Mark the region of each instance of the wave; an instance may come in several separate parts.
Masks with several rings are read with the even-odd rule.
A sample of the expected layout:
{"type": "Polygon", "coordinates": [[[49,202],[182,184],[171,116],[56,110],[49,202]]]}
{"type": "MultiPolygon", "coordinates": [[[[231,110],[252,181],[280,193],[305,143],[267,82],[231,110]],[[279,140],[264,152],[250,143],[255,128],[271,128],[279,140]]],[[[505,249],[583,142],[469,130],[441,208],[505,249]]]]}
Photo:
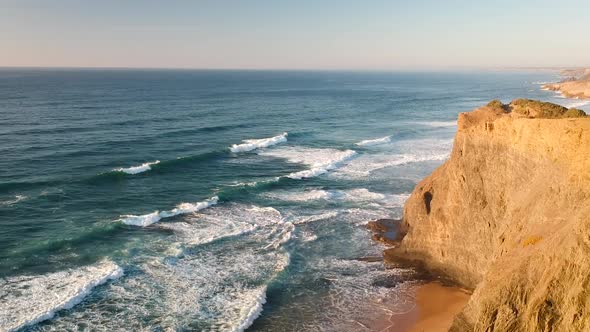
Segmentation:
{"type": "Polygon", "coordinates": [[[28,196],[22,195],[15,195],[15,198],[10,200],[2,201],[0,201],[0,206],[9,206],[15,204],[28,198],[28,196]]]}
{"type": "Polygon", "coordinates": [[[310,201],[325,200],[329,200],[333,198],[333,192],[325,190],[313,189],[315,190],[308,190],[300,192],[277,191],[266,193],[264,196],[271,198],[285,201],[300,202],[310,201]]]}
{"type": "Polygon", "coordinates": [[[240,144],[235,144],[230,147],[230,151],[235,153],[251,151],[256,149],[269,147],[281,143],[286,142],[287,140],[288,133],[286,132],[280,135],[268,138],[258,139],[253,139],[243,140],[244,143],[240,144]]]}
{"type": "Polygon", "coordinates": [[[386,136],[384,137],[380,137],[382,138],[364,140],[359,142],[355,143],[355,145],[360,146],[369,146],[383,144],[392,142],[391,141],[391,136],[386,136]]]}
{"type": "Polygon", "coordinates": [[[432,127],[453,127],[457,126],[457,122],[458,121],[455,120],[451,121],[423,121],[413,122],[411,123],[432,127]]]}
{"type": "Polygon", "coordinates": [[[574,99],[576,100],[566,103],[564,106],[568,108],[576,108],[585,106],[590,104],[590,100],[584,100],[574,99]]]}
{"type": "Polygon", "coordinates": [[[387,207],[401,207],[405,201],[409,196],[409,194],[387,194],[372,192],[365,188],[358,188],[360,189],[342,190],[317,190],[317,189],[306,191],[277,191],[265,194],[264,196],[274,199],[293,202],[316,201],[338,201],[364,203],[374,202],[387,207]]]}
{"type": "Polygon", "coordinates": [[[91,292],[93,288],[108,281],[120,278],[123,274],[123,269],[111,261],[104,261],[97,264],[75,269],[37,276],[18,276],[0,280],[0,287],[3,293],[3,304],[0,308],[0,331],[13,331],[53,318],[56,312],[65,309],[70,309],[80,302],[91,292]]]}
{"type": "Polygon", "coordinates": [[[339,169],[333,176],[364,177],[369,176],[372,172],[389,167],[400,166],[407,164],[430,161],[442,161],[448,159],[450,153],[446,152],[436,153],[423,155],[405,154],[394,155],[368,156],[364,158],[358,158],[356,163],[352,163],[343,168],[339,169]]]}
{"type": "Polygon", "coordinates": [[[208,209],[196,215],[189,216],[181,222],[163,223],[157,226],[173,230],[174,248],[167,253],[175,255],[162,257],[160,252],[154,252],[154,256],[145,259],[141,256],[141,263],[136,266],[138,273],[131,273],[119,283],[105,289],[100,297],[94,298],[78,310],[53,320],[46,330],[73,330],[82,320],[89,330],[144,330],[152,326],[157,326],[164,330],[242,331],[250,327],[263,310],[267,288],[290,263],[290,257],[286,249],[281,247],[289,238],[288,234],[294,226],[286,222],[279,211],[270,207],[260,207],[234,203],[229,203],[208,209]],[[256,226],[254,230],[242,238],[208,244],[206,248],[201,248],[199,243],[208,236],[221,238],[229,230],[245,229],[256,226]],[[117,312],[116,318],[112,316],[112,312],[117,312]],[[269,244],[273,245],[264,250],[269,244]]]}
{"type": "MultiPolygon", "coordinates": [[[[181,238],[185,246],[194,247],[215,242],[219,240],[246,235],[266,227],[284,224],[282,214],[277,210],[271,207],[262,207],[254,206],[248,207],[241,204],[231,203],[223,207],[215,208],[209,210],[194,217],[190,217],[181,222],[176,222],[166,223],[159,225],[160,228],[174,231],[177,237],[181,238]]],[[[290,225],[286,225],[288,229],[290,225]]]]}
{"type": "Polygon", "coordinates": [[[151,170],[151,166],[154,165],[158,164],[161,162],[158,160],[154,161],[145,163],[138,166],[134,166],[126,168],[119,168],[112,170],[116,172],[121,172],[132,175],[140,173],[151,170]]]}
{"type": "Polygon", "coordinates": [[[444,161],[449,157],[453,142],[452,139],[419,139],[415,140],[408,140],[395,142],[394,146],[396,153],[365,154],[351,161],[331,174],[332,176],[339,177],[357,178],[369,176],[375,171],[389,167],[400,166],[412,163],[416,163],[432,161],[444,161]]]}
{"type": "Polygon", "coordinates": [[[340,213],[336,211],[331,211],[324,213],[315,215],[301,216],[293,217],[292,223],[295,225],[311,223],[317,221],[325,220],[337,217],[340,213]]]}
{"type": "Polygon", "coordinates": [[[178,205],[173,209],[168,211],[155,211],[151,213],[143,215],[124,215],[118,220],[128,225],[145,227],[156,223],[162,219],[184,214],[193,213],[211,206],[217,204],[218,200],[218,196],[215,196],[205,201],[194,203],[182,203],[178,205]]]}
{"type": "Polygon", "coordinates": [[[354,150],[347,150],[343,151],[335,149],[325,148],[327,149],[300,147],[290,147],[286,148],[259,152],[260,155],[284,159],[288,162],[302,164],[310,167],[310,169],[291,173],[284,177],[295,179],[311,178],[328,172],[328,171],[336,169],[346,162],[358,155],[354,150]]]}
{"type": "Polygon", "coordinates": [[[263,286],[258,289],[256,294],[253,298],[252,305],[241,310],[242,317],[238,321],[237,325],[231,330],[237,332],[243,332],[252,325],[255,320],[259,317],[263,310],[263,306],[266,302],[266,295],[267,287],[263,286]]]}

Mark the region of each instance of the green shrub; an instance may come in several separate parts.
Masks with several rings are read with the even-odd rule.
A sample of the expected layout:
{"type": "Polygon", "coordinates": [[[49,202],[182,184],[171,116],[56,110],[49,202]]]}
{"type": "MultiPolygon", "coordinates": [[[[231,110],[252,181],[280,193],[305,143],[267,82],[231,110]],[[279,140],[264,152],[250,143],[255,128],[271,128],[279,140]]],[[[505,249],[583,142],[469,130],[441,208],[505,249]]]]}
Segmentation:
{"type": "Polygon", "coordinates": [[[538,118],[563,118],[582,117],[586,116],[586,112],[573,108],[568,110],[568,108],[556,104],[534,100],[526,99],[518,99],[511,102],[513,112],[523,115],[538,118]]]}
{"type": "Polygon", "coordinates": [[[564,113],[562,117],[567,118],[571,118],[584,117],[588,115],[582,110],[574,108],[572,108],[570,109],[564,113]]]}
{"type": "Polygon", "coordinates": [[[496,99],[491,101],[487,104],[488,107],[495,108],[503,108],[504,106],[504,105],[500,100],[496,99]]]}

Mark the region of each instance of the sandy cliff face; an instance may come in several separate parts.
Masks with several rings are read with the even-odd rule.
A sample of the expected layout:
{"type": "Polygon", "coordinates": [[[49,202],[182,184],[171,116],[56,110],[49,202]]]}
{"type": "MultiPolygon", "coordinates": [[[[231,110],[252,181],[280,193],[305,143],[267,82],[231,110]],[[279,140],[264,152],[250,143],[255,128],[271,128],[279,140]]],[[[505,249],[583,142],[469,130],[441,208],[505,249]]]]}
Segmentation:
{"type": "Polygon", "coordinates": [[[570,76],[572,79],[556,83],[552,83],[543,85],[543,88],[546,89],[559,92],[566,97],[571,98],[590,98],[590,67],[585,69],[566,70],[561,73],[565,75],[570,76]]]}
{"type": "Polygon", "coordinates": [[[554,119],[529,118],[511,111],[512,106],[491,105],[459,116],[458,129],[450,159],[433,173],[418,184],[405,206],[403,228],[406,234],[399,247],[385,253],[390,259],[420,261],[429,269],[445,274],[474,291],[469,303],[454,320],[452,331],[590,331],[590,118],[554,119]]]}

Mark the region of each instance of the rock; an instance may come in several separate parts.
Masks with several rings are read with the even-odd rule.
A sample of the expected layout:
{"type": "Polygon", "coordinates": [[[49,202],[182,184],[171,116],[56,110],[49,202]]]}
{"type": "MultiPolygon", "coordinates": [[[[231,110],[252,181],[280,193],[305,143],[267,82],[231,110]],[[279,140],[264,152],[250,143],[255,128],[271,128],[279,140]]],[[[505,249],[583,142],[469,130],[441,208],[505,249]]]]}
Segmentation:
{"type": "MultiPolygon", "coordinates": [[[[448,277],[474,292],[467,305],[454,321],[451,331],[590,331],[590,117],[552,119],[527,117],[511,112],[512,108],[490,106],[459,115],[458,127],[450,159],[419,183],[406,203],[399,233],[404,238],[398,247],[387,250],[384,255],[388,259],[420,265],[428,270],[448,277]]],[[[379,230],[381,225],[369,226],[379,230]]]]}
{"type": "Polygon", "coordinates": [[[372,238],[375,241],[381,242],[388,245],[394,246],[398,244],[401,238],[399,232],[399,226],[401,221],[392,219],[379,219],[367,222],[367,228],[373,233],[372,238]]]}
{"type": "Polygon", "coordinates": [[[547,90],[556,91],[560,92],[563,96],[570,98],[590,98],[590,68],[582,69],[584,68],[570,71],[565,71],[562,73],[572,76],[557,83],[552,83],[543,85],[542,88],[547,90]]]}

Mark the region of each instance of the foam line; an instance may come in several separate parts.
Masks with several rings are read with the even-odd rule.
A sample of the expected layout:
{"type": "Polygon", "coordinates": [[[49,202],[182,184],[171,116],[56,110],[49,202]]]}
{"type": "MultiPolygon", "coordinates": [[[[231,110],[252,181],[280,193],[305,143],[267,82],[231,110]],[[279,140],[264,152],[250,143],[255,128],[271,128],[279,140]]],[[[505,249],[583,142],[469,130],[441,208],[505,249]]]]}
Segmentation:
{"type": "Polygon", "coordinates": [[[161,161],[157,160],[156,161],[150,162],[145,163],[138,166],[134,166],[126,168],[119,168],[112,170],[118,172],[122,172],[133,175],[137,174],[151,170],[151,166],[160,163],[160,162],[161,161]]]}
{"type": "Polygon", "coordinates": [[[364,140],[357,143],[355,143],[355,145],[360,146],[369,146],[383,144],[392,142],[391,141],[391,136],[386,136],[380,138],[364,140]]]}
{"type": "Polygon", "coordinates": [[[0,288],[3,292],[3,304],[0,308],[0,331],[14,331],[53,318],[56,312],[66,309],[70,309],[79,303],[91,292],[93,288],[108,281],[120,278],[123,274],[123,269],[111,261],[104,261],[97,264],[76,269],[36,276],[23,276],[11,277],[0,281],[0,288]]]}
{"type": "Polygon", "coordinates": [[[124,215],[118,220],[128,225],[145,227],[156,223],[162,219],[184,214],[196,212],[214,205],[218,203],[218,197],[216,196],[204,201],[195,203],[182,203],[173,209],[168,211],[155,211],[151,213],[143,215],[124,215]]]}
{"type": "Polygon", "coordinates": [[[235,153],[251,151],[256,149],[269,147],[281,143],[286,142],[287,140],[288,133],[284,132],[283,134],[276,136],[268,138],[258,139],[253,139],[243,140],[243,144],[235,144],[230,147],[230,151],[235,153]]]}

